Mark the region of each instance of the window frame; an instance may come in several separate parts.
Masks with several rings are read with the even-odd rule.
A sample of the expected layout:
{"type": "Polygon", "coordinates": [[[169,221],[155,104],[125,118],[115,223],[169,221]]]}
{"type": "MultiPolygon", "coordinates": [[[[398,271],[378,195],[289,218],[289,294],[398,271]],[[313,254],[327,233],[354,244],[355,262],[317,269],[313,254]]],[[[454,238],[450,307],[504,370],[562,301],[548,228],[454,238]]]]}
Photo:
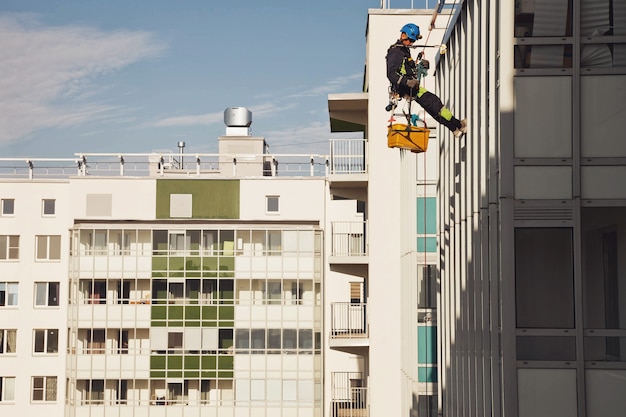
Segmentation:
{"type": "Polygon", "coordinates": [[[0,281],[0,285],[4,284],[1,291],[5,294],[0,294],[0,308],[5,308],[10,307],[17,308],[19,304],[19,283],[14,281],[0,281]],[[13,304],[8,304],[10,294],[14,294],[16,296],[14,297],[15,303],[13,304]],[[14,293],[9,293],[9,286],[16,289],[14,293]]]}
{"type": "Polygon", "coordinates": [[[42,212],[42,217],[55,217],[56,215],[56,199],[42,199],[42,209],[41,214],[42,212]],[[46,213],[46,203],[49,203],[52,202],[52,212],[50,213],[46,213]]]}
{"type": "Polygon", "coordinates": [[[56,281],[47,281],[43,282],[39,281],[34,283],[34,299],[33,304],[35,308],[41,308],[60,307],[60,282],[56,281]],[[46,290],[45,293],[45,304],[37,304],[38,292],[38,285],[42,285],[41,284],[45,285],[46,290]],[[51,294],[51,284],[56,284],[56,304],[50,304],[51,294]]]}
{"type": "Polygon", "coordinates": [[[19,239],[20,235],[0,235],[0,240],[5,240],[3,245],[5,250],[3,252],[5,253],[0,253],[0,262],[5,261],[15,261],[19,260],[19,239]],[[13,257],[11,256],[12,250],[16,251],[13,257]],[[12,240],[14,245],[17,245],[12,247],[12,240]],[[11,239],[15,237],[17,239],[11,239]]]}
{"type": "Polygon", "coordinates": [[[15,402],[15,381],[16,377],[14,376],[0,376],[0,404],[13,403],[15,402]],[[7,388],[6,388],[8,384],[5,382],[9,379],[13,381],[13,398],[9,399],[5,399],[6,395],[7,388]]]}
{"type": "Polygon", "coordinates": [[[33,376],[31,379],[31,402],[40,403],[53,403],[57,401],[58,387],[58,378],[55,376],[33,376]],[[55,380],[54,395],[54,399],[48,399],[48,392],[49,380],[55,380]],[[42,388],[35,387],[35,379],[42,379],[42,388]],[[35,399],[35,393],[41,391],[42,399],[35,399]]]}
{"type": "Polygon", "coordinates": [[[13,356],[17,355],[17,329],[8,329],[2,328],[0,331],[0,355],[13,356]],[[13,350],[9,352],[8,350],[9,342],[9,332],[15,333],[13,350]]]}
{"type": "Polygon", "coordinates": [[[44,355],[58,355],[59,351],[59,329],[33,329],[33,349],[32,353],[37,356],[44,355]],[[43,332],[43,342],[42,351],[37,351],[37,335],[39,332],[43,332]],[[56,332],[56,347],[51,352],[50,340],[54,340],[50,336],[52,332],[56,332]]]}
{"type": "Polygon", "coordinates": [[[280,196],[278,195],[266,195],[265,198],[266,202],[265,207],[266,214],[275,215],[280,214],[280,196]],[[275,201],[276,206],[276,210],[271,210],[270,203],[271,201],[275,201]]]}
{"type": "Polygon", "coordinates": [[[0,199],[0,216],[5,217],[14,217],[15,215],[15,199],[13,198],[4,198],[0,199]],[[5,203],[10,201],[12,202],[11,211],[10,213],[6,212],[6,208],[5,203]]]}
{"type": "Polygon", "coordinates": [[[35,261],[60,261],[62,256],[62,248],[61,250],[62,239],[61,235],[35,235],[35,261]],[[58,258],[52,256],[57,254],[56,251],[53,254],[51,250],[52,246],[52,238],[58,238],[58,258]],[[45,257],[39,257],[40,252],[40,239],[45,238],[45,248],[41,248],[41,249],[45,249],[45,257]]]}

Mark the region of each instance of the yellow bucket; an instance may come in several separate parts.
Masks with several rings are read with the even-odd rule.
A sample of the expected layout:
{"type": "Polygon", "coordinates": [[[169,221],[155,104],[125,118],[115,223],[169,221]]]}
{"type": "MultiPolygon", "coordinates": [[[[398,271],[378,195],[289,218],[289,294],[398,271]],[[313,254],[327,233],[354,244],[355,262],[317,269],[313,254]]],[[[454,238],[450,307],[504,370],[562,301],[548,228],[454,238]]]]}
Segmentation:
{"type": "Polygon", "coordinates": [[[424,152],[427,150],[430,131],[428,128],[410,126],[402,124],[394,124],[389,126],[388,131],[388,147],[406,149],[416,153],[424,152]]]}

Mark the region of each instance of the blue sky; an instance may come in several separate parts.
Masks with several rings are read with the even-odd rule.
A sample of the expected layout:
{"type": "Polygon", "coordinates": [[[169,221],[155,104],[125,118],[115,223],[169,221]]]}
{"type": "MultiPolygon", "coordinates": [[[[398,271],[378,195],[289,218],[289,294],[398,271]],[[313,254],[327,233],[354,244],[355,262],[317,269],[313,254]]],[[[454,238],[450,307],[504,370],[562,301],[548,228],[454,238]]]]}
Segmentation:
{"type": "MultiPolygon", "coordinates": [[[[365,34],[368,8],[380,8],[381,0],[272,0],[268,1],[164,0],[0,0],[0,157],[69,157],[78,152],[149,152],[156,149],[176,149],[177,141],[184,140],[187,144],[186,152],[206,153],[217,152],[217,137],[224,134],[223,111],[229,107],[248,107],[252,112],[252,134],[265,137],[273,153],[327,153],[330,135],[327,108],[328,93],[361,92],[365,54],[365,34]]],[[[392,0],[390,6],[394,8],[424,7],[424,1],[392,0]]]]}

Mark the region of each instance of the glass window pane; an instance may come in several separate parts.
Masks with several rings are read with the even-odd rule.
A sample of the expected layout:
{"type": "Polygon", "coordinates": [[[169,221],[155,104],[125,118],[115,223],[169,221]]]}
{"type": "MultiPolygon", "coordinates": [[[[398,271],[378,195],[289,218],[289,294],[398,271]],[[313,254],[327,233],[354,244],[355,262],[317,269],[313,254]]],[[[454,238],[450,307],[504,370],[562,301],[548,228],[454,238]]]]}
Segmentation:
{"type": "Polygon", "coordinates": [[[7,215],[13,215],[14,213],[14,199],[3,199],[2,202],[2,214],[7,215]]]}
{"type": "Polygon", "coordinates": [[[519,336],[516,338],[517,354],[517,360],[524,361],[576,361],[575,337],[549,336],[519,336]]]}
{"type": "Polygon", "coordinates": [[[43,330],[35,330],[34,333],[34,352],[40,353],[44,352],[45,338],[45,331],[43,330]]]}
{"type": "Polygon", "coordinates": [[[18,302],[18,283],[8,283],[7,287],[8,291],[8,296],[7,305],[12,306],[17,306],[18,302]]]}
{"type": "Polygon", "coordinates": [[[56,400],[57,388],[57,378],[55,377],[47,377],[46,380],[46,401],[54,401],[56,400]]]}
{"type": "Polygon", "coordinates": [[[54,215],[55,213],[55,200],[51,199],[44,199],[43,202],[43,214],[46,215],[54,215]]]}
{"type": "Polygon", "coordinates": [[[279,197],[275,196],[267,196],[267,212],[278,212],[279,210],[279,197]]]}
{"type": "Polygon", "coordinates": [[[582,246],[583,284],[582,293],[583,299],[584,327],[588,329],[626,329],[626,317],[624,313],[626,306],[626,300],[623,289],[626,288],[626,277],[623,260],[626,259],[626,207],[591,207],[581,209],[582,234],[581,239],[582,246]]]}
{"type": "Polygon", "coordinates": [[[36,289],[35,288],[36,296],[35,305],[40,306],[44,306],[46,305],[47,295],[47,283],[35,283],[36,289]]]}
{"type": "Polygon", "coordinates": [[[36,258],[39,259],[47,259],[48,255],[47,256],[48,240],[48,236],[37,236],[36,239],[37,240],[36,245],[36,258]]]}
{"type": "Polygon", "coordinates": [[[54,329],[51,329],[47,331],[47,347],[46,352],[49,353],[57,353],[58,351],[58,330],[54,329]]]}
{"type": "Polygon", "coordinates": [[[573,272],[572,233],[571,228],[516,228],[515,233],[515,256],[516,310],[517,328],[574,328],[574,295],[573,272]]]}
{"type": "Polygon", "coordinates": [[[47,284],[49,285],[48,292],[48,306],[59,306],[59,289],[60,283],[56,282],[51,282],[47,284]]]}
{"type": "Polygon", "coordinates": [[[4,377],[4,391],[2,399],[4,401],[14,401],[15,399],[15,378],[13,377],[4,377]]]}
{"type": "Polygon", "coordinates": [[[61,258],[61,236],[50,236],[50,259],[53,259],[57,260],[61,258]]]}
{"type": "Polygon", "coordinates": [[[9,236],[5,235],[0,235],[0,259],[8,259],[8,251],[7,253],[8,245],[8,240],[9,236]]]}

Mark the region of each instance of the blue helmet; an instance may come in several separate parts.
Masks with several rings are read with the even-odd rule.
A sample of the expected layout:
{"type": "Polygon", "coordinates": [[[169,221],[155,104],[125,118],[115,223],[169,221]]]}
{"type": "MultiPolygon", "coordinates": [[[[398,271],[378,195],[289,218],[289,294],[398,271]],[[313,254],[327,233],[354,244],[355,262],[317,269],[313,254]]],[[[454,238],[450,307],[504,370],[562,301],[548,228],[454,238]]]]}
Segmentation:
{"type": "Polygon", "coordinates": [[[401,32],[405,33],[408,37],[410,39],[414,41],[415,41],[422,38],[420,34],[420,30],[418,26],[412,23],[408,23],[402,27],[401,32]]]}

